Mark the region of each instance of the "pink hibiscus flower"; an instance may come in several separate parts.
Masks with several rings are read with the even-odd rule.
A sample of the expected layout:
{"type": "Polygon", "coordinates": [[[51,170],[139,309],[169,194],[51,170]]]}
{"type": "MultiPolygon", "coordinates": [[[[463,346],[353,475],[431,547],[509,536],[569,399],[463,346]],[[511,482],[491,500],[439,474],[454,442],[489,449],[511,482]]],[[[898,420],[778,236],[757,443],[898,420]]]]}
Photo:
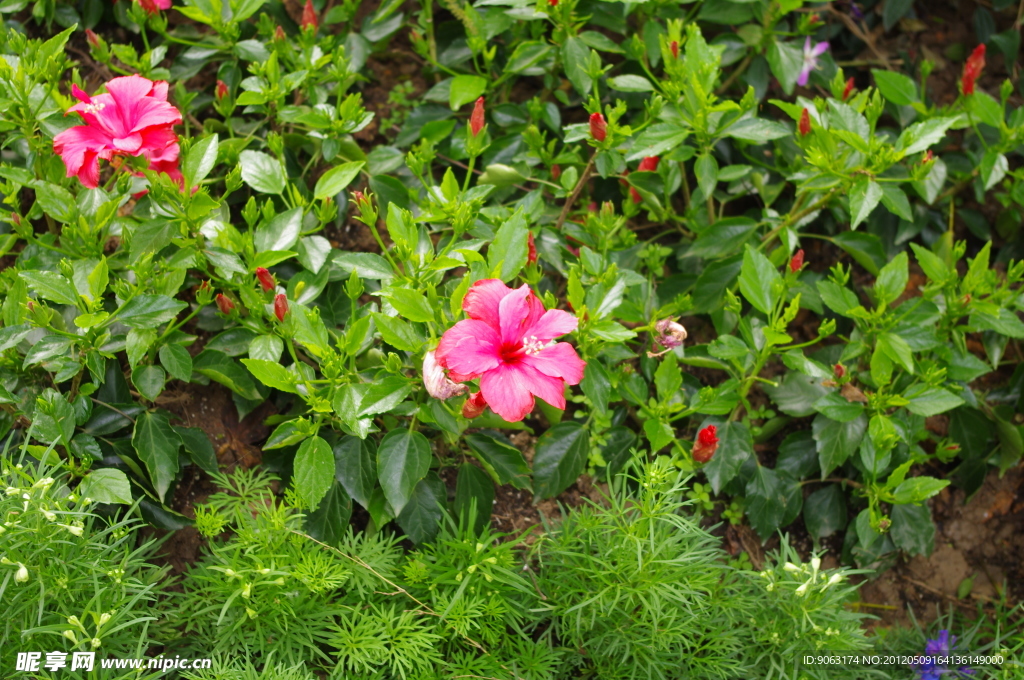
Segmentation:
{"type": "Polygon", "coordinates": [[[171,6],[171,0],[137,0],[138,3],[147,14],[152,15],[156,14],[161,10],[168,10],[171,6]]]}
{"type": "Polygon", "coordinates": [[[576,330],[578,321],[572,314],[559,310],[545,310],[541,301],[526,284],[514,291],[496,279],[488,279],[475,282],[465,296],[463,308],[469,318],[459,322],[443,335],[436,353],[437,362],[449,372],[449,378],[457,383],[480,378],[480,398],[505,420],[511,422],[522,420],[533,409],[535,396],[560,409],[565,409],[564,386],[578,384],[583,378],[585,364],[567,342],[552,343],[552,339],[576,330]]]}
{"type": "Polygon", "coordinates": [[[76,86],[72,86],[72,94],[82,102],[73,106],[66,113],[78,113],[86,124],[63,131],[54,138],[54,150],[65,162],[68,177],[77,176],[85,187],[94,188],[98,187],[100,159],[109,161],[116,156],[145,156],[150,162],[150,168],[180,178],[178,167],[179,148],[173,126],[182,122],[181,113],[167,101],[168,84],[162,81],[154,82],[137,75],[112,79],[106,86],[108,92],[92,97],[76,86]]]}

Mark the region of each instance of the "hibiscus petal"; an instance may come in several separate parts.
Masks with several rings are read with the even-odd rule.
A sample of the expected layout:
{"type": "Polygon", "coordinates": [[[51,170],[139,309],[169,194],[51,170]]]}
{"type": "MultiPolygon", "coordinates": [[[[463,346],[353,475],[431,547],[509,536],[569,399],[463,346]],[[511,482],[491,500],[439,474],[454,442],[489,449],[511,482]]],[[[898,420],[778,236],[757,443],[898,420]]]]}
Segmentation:
{"type": "Polygon", "coordinates": [[[75,126],[56,135],[54,139],[54,151],[61,156],[68,170],[68,177],[78,174],[86,158],[86,153],[90,152],[94,155],[107,147],[110,140],[101,131],[89,126],[75,126]]]}
{"type": "Polygon", "coordinates": [[[513,291],[498,279],[484,279],[474,283],[467,292],[463,301],[463,310],[470,318],[486,322],[497,331],[500,329],[499,314],[499,306],[502,299],[513,291]]]}
{"type": "Polygon", "coordinates": [[[526,417],[533,408],[534,402],[527,376],[527,372],[522,370],[518,364],[502,364],[484,373],[480,381],[481,393],[493,411],[508,422],[517,422],[526,417]]]}
{"type": "Polygon", "coordinates": [[[90,95],[81,89],[75,84],[72,84],[72,95],[82,102],[89,103],[91,100],[90,95]]]}
{"type": "Polygon", "coordinates": [[[479,374],[494,368],[501,363],[500,350],[500,339],[492,327],[484,322],[472,318],[461,321],[443,334],[436,353],[437,361],[447,369],[466,376],[479,374]]]}
{"type": "Polygon", "coordinates": [[[142,148],[143,139],[141,135],[137,134],[132,134],[122,138],[114,138],[112,141],[113,146],[120,151],[135,155],[142,148]]]}
{"type": "Polygon", "coordinates": [[[99,165],[97,155],[93,152],[87,151],[81,167],[77,173],[80,181],[86,188],[93,189],[97,188],[99,183],[99,165]]]}
{"type": "Polygon", "coordinates": [[[811,52],[815,57],[819,56],[828,50],[830,44],[826,41],[823,41],[816,44],[811,52]]]}
{"type": "MultiPolygon", "coordinates": [[[[168,81],[157,81],[154,82],[149,96],[153,97],[162,101],[167,101],[168,91],[168,81]]],[[[167,7],[163,7],[164,10],[170,7],[170,0],[167,0],[167,7]]]]}
{"type": "Polygon", "coordinates": [[[562,335],[575,331],[578,325],[578,319],[570,313],[562,310],[548,310],[534,323],[523,331],[524,336],[534,336],[543,343],[562,335]]]}
{"type": "Polygon", "coordinates": [[[170,103],[151,97],[146,97],[138,102],[132,113],[133,117],[131,119],[132,130],[138,132],[150,127],[164,127],[181,123],[182,119],[179,111],[170,103]]]}
{"type": "Polygon", "coordinates": [[[502,343],[511,344],[520,342],[524,336],[524,332],[531,312],[531,306],[528,300],[533,294],[528,285],[524,284],[523,286],[512,291],[501,300],[499,306],[500,330],[502,343]]]}
{"type": "Polygon", "coordinates": [[[111,95],[117,107],[123,111],[132,114],[124,117],[126,121],[135,119],[135,111],[138,104],[146,99],[152,90],[153,82],[139,75],[132,75],[112,79],[106,85],[107,92],[111,95]]]}
{"type": "Polygon", "coordinates": [[[546,375],[526,364],[520,363],[517,367],[520,371],[522,378],[526,383],[530,392],[552,406],[561,410],[565,409],[566,405],[564,393],[565,389],[565,383],[562,379],[546,375]]]}
{"type": "Polygon", "coordinates": [[[806,86],[808,82],[810,73],[812,69],[808,68],[801,69],[801,71],[796,81],[798,85],[802,86],[806,86]]]}
{"type": "Polygon", "coordinates": [[[577,354],[575,350],[570,344],[562,342],[549,347],[544,348],[536,354],[527,354],[519,360],[520,364],[525,364],[550,377],[562,379],[568,384],[573,385],[579,384],[583,377],[586,364],[577,354]]]}

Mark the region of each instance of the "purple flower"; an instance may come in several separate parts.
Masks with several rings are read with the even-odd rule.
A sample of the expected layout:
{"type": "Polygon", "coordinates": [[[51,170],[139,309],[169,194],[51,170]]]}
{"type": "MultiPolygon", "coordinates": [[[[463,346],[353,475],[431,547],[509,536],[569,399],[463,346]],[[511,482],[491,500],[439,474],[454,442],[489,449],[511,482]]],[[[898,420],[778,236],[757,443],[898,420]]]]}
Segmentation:
{"type": "Polygon", "coordinates": [[[856,2],[850,2],[850,10],[852,17],[858,21],[864,21],[865,17],[862,11],[856,2]]]}
{"type": "Polygon", "coordinates": [[[801,71],[797,79],[797,83],[801,86],[806,86],[811,72],[818,68],[818,57],[826,51],[829,46],[827,41],[820,42],[812,46],[811,39],[808,35],[805,41],[801,71]]]}
{"type": "MultiPolygon", "coordinates": [[[[918,672],[918,680],[946,680],[950,678],[962,678],[974,675],[974,670],[966,665],[956,669],[950,669],[944,664],[938,664],[933,660],[928,660],[913,667],[918,672]]],[[[927,640],[924,655],[940,657],[949,655],[956,642],[956,636],[950,636],[948,630],[940,630],[936,640],[927,640]]]]}

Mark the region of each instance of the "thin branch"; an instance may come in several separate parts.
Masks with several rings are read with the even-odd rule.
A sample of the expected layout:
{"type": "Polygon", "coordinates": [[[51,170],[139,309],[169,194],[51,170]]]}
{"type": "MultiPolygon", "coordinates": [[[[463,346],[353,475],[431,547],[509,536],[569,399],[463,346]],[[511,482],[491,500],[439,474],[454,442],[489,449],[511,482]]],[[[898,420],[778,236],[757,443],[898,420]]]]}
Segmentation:
{"type": "Polygon", "coordinates": [[[554,230],[558,231],[566,220],[573,206],[581,193],[584,186],[591,176],[597,151],[592,155],[579,179],[576,186],[564,205],[559,217],[554,226],[554,230]]]}

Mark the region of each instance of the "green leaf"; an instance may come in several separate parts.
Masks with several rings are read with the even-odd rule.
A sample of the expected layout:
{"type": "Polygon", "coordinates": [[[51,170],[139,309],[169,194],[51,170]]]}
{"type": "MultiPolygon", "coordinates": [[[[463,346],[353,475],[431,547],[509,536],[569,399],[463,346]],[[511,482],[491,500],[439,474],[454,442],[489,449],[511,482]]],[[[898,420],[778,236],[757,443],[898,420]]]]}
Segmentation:
{"type": "Polygon", "coordinates": [[[820,468],[823,478],[827,477],[834,469],[841,465],[857,450],[867,429],[868,419],[863,416],[845,423],[835,421],[823,415],[819,414],[814,420],[812,426],[813,436],[817,444],[820,468]]]}
{"type": "Polygon", "coordinates": [[[518,489],[531,489],[530,468],[521,451],[510,443],[507,438],[498,433],[484,430],[465,435],[465,442],[494,480],[501,485],[509,484],[518,489]]]}
{"type": "Polygon", "coordinates": [[[141,412],[135,423],[132,439],[132,446],[148,471],[150,480],[159,500],[163,502],[170,485],[178,471],[178,451],[182,443],[180,438],[171,426],[167,416],[161,413],[141,412]]]}
{"type": "Polygon", "coordinates": [[[72,283],[65,277],[57,273],[46,271],[22,271],[17,274],[25,280],[31,290],[41,297],[60,304],[77,305],[78,301],[78,295],[72,283]]]}
{"type": "Polygon", "coordinates": [[[614,426],[605,433],[606,444],[601,448],[601,454],[607,465],[606,470],[607,479],[610,479],[620,472],[632,456],[631,449],[636,446],[638,439],[636,433],[624,426],[614,426]]]}
{"type": "Polygon", "coordinates": [[[68,223],[74,218],[76,210],[76,203],[73,195],[66,189],[56,184],[39,180],[32,182],[31,187],[35,190],[37,203],[48,216],[61,223],[68,223]]]}
{"type": "Polygon", "coordinates": [[[253,235],[254,243],[257,253],[269,251],[289,251],[298,241],[301,231],[303,212],[303,208],[294,208],[278,214],[268,222],[257,227],[253,235]]]}
{"type": "Polygon", "coordinates": [[[516,277],[528,261],[528,230],[525,215],[522,210],[518,210],[499,227],[491,244],[488,249],[488,266],[494,272],[500,264],[500,280],[507,282],[516,277]]]}
{"type": "Polygon", "coordinates": [[[215,165],[218,156],[219,138],[217,134],[211,134],[197,141],[194,141],[185,158],[181,170],[187,187],[198,186],[208,175],[215,165]]]}
{"type": "Polygon", "coordinates": [[[252,400],[262,400],[263,398],[252,379],[251,374],[243,367],[222,352],[206,349],[193,359],[193,371],[224,385],[244,398],[252,400]]]}
{"type": "Polygon", "coordinates": [[[76,416],[73,408],[64,395],[51,388],[47,388],[37,399],[37,404],[32,424],[35,438],[48,444],[58,443],[68,447],[72,440],[76,424],[76,416]]]}
{"type": "Polygon", "coordinates": [[[929,250],[915,243],[911,243],[910,245],[914,252],[919,265],[931,281],[939,283],[945,283],[951,276],[951,270],[942,259],[929,250]]]}
{"type": "Polygon", "coordinates": [[[838,530],[845,528],[847,524],[847,514],[846,499],[840,486],[836,484],[830,484],[809,495],[805,500],[803,512],[804,522],[809,534],[816,540],[829,536],[838,530]]]}
{"type": "Polygon", "coordinates": [[[284,347],[283,342],[277,335],[269,334],[260,335],[252,339],[249,345],[248,350],[249,357],[253,359],[260,359],[275,362],[279,362],[283,352],[284,347]]]}
{"type": "Polygon", "coordinates": [[[309,509],[316,509],[333,482],[335,469],[333,455],[330,445],[318,435],[305,440],[299,447],[294,460],[294,469],[293,484],[299,496],[306,504],[309,509]]]}
{"type": "Polygon", "coordinates": [[[295,394],[299,393],[297,387],[298,375],[278,363],[265,360],[251,359],[241,359],[242,364],[261,382],[269,387],[295,394]]]}
{"type": "Polygon", "coordinates": [[[652,418],[644,421],[643,426],[644,433],[649,443],[653,453],[657,453],[670,444],[675,438],[675,433],[673,428],[668,424],[652,418]]]}
{"type": "Polygon", "coordinates": [[[744,118],[726,129],[726,134],[734,138],[757,144],[762,144],[768,141],[789,137],[793,132],[780,122],[757,118],[744,118]]]}
{"type": "Polygon", "coordinates": [[[919,100],[916,85],[912,79],[898,72],[872,69],[872,74],[879,91],[885,99],[899,106],[908,106],[919,100]]]}
{"type": "Polygon", "coordinates": [[[881,202],[891,213],[909,222],[913,222],[914,218],[909,201],[904,191],[894,184],[889,183],[881,184],[882,192],[881,202]]]}
{"type": "Polygon", "coordinates": [[[856,402],[849,402],[837,392],[833,391],[826,394],[817,400],[814,404],[814,409],[820,413],[835,421],[843,423],[852,421],[863,415],[865,410],[863,404],[856,402]]]}
{"type": "Polygon", "coordinates": [[[717,221],[712,228],[702,233],[698,237],[686,252],[684,257],[721,257],[730,255],[745,243],[753,235],[757,228],[757,222],[747,217],[733,217],[717,221]]]}
{"type": "Polygon", "coordinates": [[[389,262],[384,258],[374,253],[341,252],[334,256],[334,263],[346,274],[356,271],[357,275],[362,278],[378,280],[389,279],[396,275],[389,262]]]}
{"type": "Polygon", "coordinates": [[[891,513],[892,526],[890,532],[894,545],[912,555],[920,554],[929,555],[934,548],[935,526],[932,521],[930,509],[925,505],[902,504],[893,506],[891,513]]]}
{"type": "Polygon", "coordinates": [[[377,483],[376,447],[371,437],[363,440],[353,436],[344,436],[333,448],[335,464],[335,477],[349,495],[365,508],[369,507],[374,489],[377,483]]]}
{"type": "Polygon", "coordinates": [[[412,391],[412,386],[409,380],[403,377],[395,376],[390,376],[378,382],[371,384],[364,394],[360,402],[358,417],[363,417],[388,412],[400,404],[412,391]]]}
{"type": "Polygon", "coordinates": [[[574,483],[585,467],[589,450],[589,434],[582,424],[575,422],[563,422],[549,429],[538,438],[533,465],[535,485],[535,497],[540,498],[550,498],[556,496],[574,483]]]}
{"type": "Polygon", "coordinates": [[[430,322],[435,320],[435,313],[425,295],[417,291],[401,288],[393,288],[382,291],[381,295],[386,296],[393,307],[405,318],[415,322],[430,322]]]}
{"type": "Polygon", "coordinates": [[[911,374],[915,373],[912,351],[906,341],[900,336],[893,333],[880,333],[876,339],[876,351],[880,351],[911,374]]]}
{"type": "Polygon", "coordinates": [[[670,401],[678,392],[682,384],[682,376],[676,356],[672,353],[668,353],[655,371],[654,380],[659,400],[666,403],[670,401]]]}
{"type": "Polygon", "coordinates": [[[593,85],[592,79],[583,68],[589,63],[590,49],[577,37],[568,37],[562,45],[562,62],[564,66],[566,76],[580,95],[586,97],[593,85]]]}
{"type": "Polygon", "coordinates": [[[487,88],[488,80],[480,76],[463,74],[457,76],[452,79],[449,92],[449,101],[450,107],[454,112],[469,102],[473,102],[485,93],[487,88]]]}
{"type": "Polygon", "coordinates": [[[415,487],[426,475],[430,468],[431,454],[429,442],[422,433],[399,429],[387,433],[381,441],[377,454],[377,465],[378,477],[387,499],[396,513],[400,513],[411,497],[415,487]]]}
{"type": "Polygon", "coordinates": [[[797,372],[793,371],[787,373],[777,387],[763,384],[762,388],[782,412],[788,415],[796,417],[805,417],[815,413],[815,403],[822,397],[828,394],[828,389],[820,384],[820,379],[797,372]]]}
{"type": "Polygon", "coordinates": [[[909,402],[906,406],[907,410],[914,414],[927,417],[943,413],[964,404],[964,400],[946,389],[930,387],[925,387],[905,395],[909,402]]]}
{"type": "Polygon", "coordinates": [[[264,450],[276,449],[298,444],[309,436],[309,427],[305,423],[304,419],[296,419],[283,422],[277,426],[263,446],[264,450]]]}
{"type": "Polygon", "coordinates": [[[374,312],[372,317],[376,326],[385,342],[399,350],[415,352],[421,350],[426,340],[417,328],[397,317],[390,317],[380,313],[374,312]]]}
{"type": "Polygon", "coordinates": [[[700,430],[710,424],[716,424],[719,443],[714,455],[704,468],[705,474],[710,482],[715,493],[719,493],[738,473],[743,464],[754,455],[753,442],[749,429],[744,423],[732,421],[709,420],[701,423],[700,430]]]}
{"type": "Polygon", "coordinates": [[[881,303],[889,305],[902,295],[909,281],[908,259],[906,251],[902,251],[882,268],[878,275],[874,288],[875,297],[881,303]]]}
{"type": "Polygon", "coordinates": [[[656,89],[649,80],[643,76],[627,74],[608,79],[608,84],[612,89],[624,92],[651,92],[656,89]]]}
{"type": "Polygon", "coordinates": [[[777,300],[777,293],[774,289],[776,282],[781,282],[781,276],[773,264],[760,252],[746,244],[739,279],[741,293],[756,309],[767,315],[771,314],[777,300]]]}
{"type": "Polygon", "coordinates": [[[129,480],[123,471],[111,468],[103,468],[91,472],[82,481],[76,492],[81,498],[91,498],[94,502],[105,503],[117,503],[131,506],[133,502],[129,480]]]}
{"type": "Polygon", "coordinates": [[[314,189],[314,199],[321,200],[329,197],[333,198],[347,187],[359,174],[365,163],[364,161],[352,161],[337,166],[324,173],[318,180],[314,189]]]}
{"type": "Polygon", "coordinates": [[[284,168],[278,160],[267,154],[259,151],[246,150],[239,153],[239,160],[242,178],[245,183],[256,191],[269,194],[281,194],[285,188],[286,178],[284,168]]]}
{"type": "MultiPolygon", "coordinates": [[[[840,247],[870,273],[877,276],[881,269],[889,260],[881,240],[874,233],[847,231],[839,234],[831,240],[840,247]]],[[[822,283],[818,282],[819,289],[822,283]]]]}
{"type": "Polygon", "coordinates": [[[454,509],[460,520],[468,524],[471,511],[476,510],[473,516],[475,530],[478,534],[488,524],[491,516],[495,496],[494,483],[487,473],[469,462],[462,464],[459,468],[455,493],[454,509]]]}
{"type": "Polygon", "coordinates": [[[187,307],[187,303],[172,298],[165,295],[138,295],[130,300],[116,312],[117,319],[130,328],[143,329],[149,329],[154,328],[175,318],[177,314],[187,307]]]}
{"type": "Polygon", "coordinates": [[[800,485],[789,476],[758,464],[754,475],[746,485],[746,514],[752,526],[763,540],[768,540],[783,523],[788,516],[795,517],[799,512],[803,499],[800,485]]]}
{"type": "Polygon", "coordinates": [[[185,348],[177,344],[170,343],[162,346],[158,353],[161,364],[172,377],[187,383],[191,379],[192,371],[192,358],[185,348]]]}
{"type": "Polygon", "coordinates": [[[894,502],[899,504],[918,503],[937,494],[944,488],[950,484],[950,480],[942,480],[925,476],[921,476],[908,479],[899,484],[893,492],[894,502]]]}
{"type": "Polygon", "coordinates": [[[810,430],[800,430],[787,435],[779,446],[779,453],[774,470],[783,472],[795,479],[803,479],[811,475],[818,467],[818,458],[817,445],[810,430]]]}
{"type": "Polygon", "coordinates": [[[132,382],[142,397],[151,402],[155,400],[163,390],[166,379],[166,374],[163,368],[154,365],[138,366],[132,373],[132,382]]]}
{"type": "Polygon", "coordinates": [[[779,81],[785,93],[790,96],[793,92],[803,63],[803,54],[802,49],[794,44],[784,42],[780,40],[773,40],[767,54],[767,58],[770,69],[779,81]]]}
{"type": "Polygon", "coordinates": [[[706,153],[697,157],[695,162],[694,169],[698,185],[705,197],[710,197],[713,193],[718,180],[718,172],[719,170],[717,161],[711,153],[706,153]]]}
{"type": "Polygon", "coordinates": [[[850,192],[850,200],[851,230],[853,230],[867,218],[879,203],[882,197],[882,190],[879,183],[861,176],[854,184],[850,192]]]}
{"type": "Polygon", "coordinates": [[[940,117],[917,123],[905,128],[897,140],[896,145],[897,151],[901,151],[904,156],[922,152],[945,138],[946,132],[958,119],[957,117],[940,117]]]}
{"type": "Polygon", "coordinates": [[[304,528],[311,537],[319,541],[335,546],[344,538],[347,532],[352,510],[352,500],[341,485],[333,481],[327,492],[315,510],[307,514],[304,521],[304,528]]]}
{"type": "Polygon", "coordinates": [[[200,428],[172,426],[179,437],[187,454],[192,462],[208,473],[215,474],[219,471],[219,465],[212,444],[204,431],[200,428]]]}
{"type": "Polygon", "coordinates": [[[689,129],[680,127],[679,125],[666,123],[657,123],[645,129],[636,137],[631,150],[625,159],[629,161],[637,160],[649,156],[659,156],[679,146],[686,140],[690,133],[689,129]]]}
{"type": "Polygon", "coordinates": [[[447,496],[444,484],[436,474],[432,473],[416,484],[402,510],[398,511],[397,522],[410,540],[416,545],[432,540],[436,535],[443,517],[447,496]]]}

